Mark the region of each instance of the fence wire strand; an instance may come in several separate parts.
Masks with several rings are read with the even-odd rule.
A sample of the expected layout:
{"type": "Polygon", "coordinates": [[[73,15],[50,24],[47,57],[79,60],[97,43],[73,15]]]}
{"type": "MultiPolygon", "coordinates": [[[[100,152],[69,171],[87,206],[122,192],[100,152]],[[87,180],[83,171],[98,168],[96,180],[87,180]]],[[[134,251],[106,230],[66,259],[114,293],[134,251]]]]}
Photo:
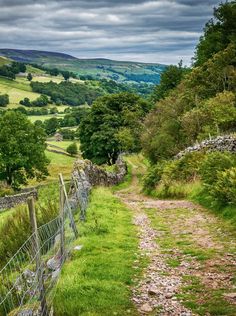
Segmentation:
{"type": "MultiPolygon", "coordinates": [[[[72,213],[70,209],[70,205],[67,199],[64,206],[64,219],[59,216],[47,223],[39,227],[25,242],[0,272],[0,316],[48,316],[52,307],[53,298],[55,286],[58,280],[63,263],[69,252],[75,239],[75,235],[73,229],[71,219],[72,213]],[[64,240],[64,248],[61,247],[61,236],[62,232],[64,240]],[[40,265],[35,264],[37,256],[40,256],[40,265]],[[41,303],[45,301],[44,305],[41,303]],[[39,245],[37,246],[37,240],[39,245]]],[[[78,188],[75,191],[79,203],[80,195],[78,188]]]]}

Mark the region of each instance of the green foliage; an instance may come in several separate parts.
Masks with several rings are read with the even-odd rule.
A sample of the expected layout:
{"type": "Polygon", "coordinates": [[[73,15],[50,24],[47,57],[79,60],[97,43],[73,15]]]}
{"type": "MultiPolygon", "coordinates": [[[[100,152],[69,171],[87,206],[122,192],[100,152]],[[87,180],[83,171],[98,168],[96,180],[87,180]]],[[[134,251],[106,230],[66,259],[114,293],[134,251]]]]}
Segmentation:
{"type": "Polygon", "coordinates": [[[152,94],[151,99],[155,102],[160,100],[167,96],[169,92],[177,86],[183,78],[185,74],[190,71],[186,68],[182,68],[182,61],[178,64],[178,66],[173,65],[167,66],[165,70],[162,72],[161,76],[161,80],[159,85],[157,85],[152,94]]]}
{"type": "Polygon", "coordinates": [[[155,165],[150,166],[148,170],[143,179],[143,188],[144,192],[149,194],[150,193],[152,192],[160,181],[163,173],[164,164],[166,163],[162,162],[162,163],[159,162],[155,165]]]}
{"type": "Polygon", "coordinates": [[[208,138],[209,134],[213,136],[218,135],[227,131],[234,130],[236,127],[236,119],[235,94],[231,92],[226,91],[216,95],[216,96],[207,100],[203,102],[198,106],[184,114],[181,120],[182,127],[188,141],[201,140],[208,138]]]}
{"type": "Polygon", "coordinates": [[[63,70],[62,75],[65,80],[68,80],[70,77],[70,72],[68,71],[64,71],[63,70]]]}
{"type": "Polygon", "coordinates": [[[66,148],[67,153],[68,153],[72,156],[74,156],[78,154],[78,148],[76,143],[75,142],[71,144],[66,148]]]}
{"type": "Polygon", "coordinates": [[[14,190],[9,186],[2,184],[0,186],[0,197],[3,197],[7,195],[12,195],[14,192],[14,190]]]}
{"type": "Polygon", "coordinates": [[[218,201],[225,205],[226,204],[231,204],[236,205],[236,166],[221,172],[218,171],[217,175],[217,179],[215,183],[213,183],[210,194],[218,201]]]}
{"type": "Polygon", "coordinates": [[[48,161],[45,155],[44,151],[46,147],[45,142],[45,133],[41,127],[33,125],[22,113],[10,111],[5,113],[0,119],[0,176],[2,180],[6,180],[8,184],[17,189],[22,184],[26,184],[27,180],[35,177],[40,180],[48,174],[47,169],[48,161]]]}
{"type": "Polygon", "coordinates": [[[204,35],[201,37],[196,49],[195,56],[195,65],[200,66],[216,53],[226,48],[230,42],[236,42],[236,1],[228,1],[225,3],[221,3],[218,8],[214,8],[214,18],[208,21],[204,29],[204,35]]]}
{"type": "Polygon", "coordinates": [[[180,159],[174,160],[164,161],[150,167],[147,174],[144,179],[144,192],[154,194],[160,198],[185,198],[190,196],[196,187],[194,183],[196,183],[201,180],[202,189],[195,194],[196,198],[207,194],[211,201],[209,204],[213,203],[224,206],[232,204],[236,205],[235,177],[236,159],[235,155],[228,152],[213,152],[209,153],[199,152],[193,152],[186,155],[180,159]]]}
{"type": "Polygon", "coordinates": [[[25,97],[22,101],[21,99],[19,103],[24,106],[29,107],[31,106],[31,103],[29,98],[27,97],[25,97]]]}
{"type": "Polygon", "coordinates": [[[94,100],[99,96],[102,95],[102,91],[95,87],[88,86],[84,84],[73,83],[68,81],[64,81],[58,84],[52,81],[47,83],[37,82],[32,81],[31,84],[32,90],[34,91],[51,97],[51,100],[57,104],[64,104],[72,106],[76,106],[80,105],[87,104],[91,105],[94,100]]]}
{"type": "Polygon", "coordinates": [[[20,104],[25,106],[28,107],[40,107],[47,106],[49,102],[49,100],[47,96],[45,95],[40,95],[38,98],[33,101],[30,101],[29,98],[25,97],[24,99],[19,102],[20,104]]]}
{"type": "Polygon", "coordinates": [[[236,45],[230,45],[223,51],[218,53],[201,67],[194,68],[181,82],[166,98],[159,101],[155,107],[146,118],[144,132],[142,136],[142,145],[144,153],[152,163],[156,163],[160,159],[167,159],[172,157],[184,148],[205,137],[211,133],[214,135],[234,130],[236,113],[235,106],[235,98],[236,74],[235,67],[236,45]]]}
{"type": "Polygon", "coordinates": [[[206,156],[202,163],[200,168],[200,172],[201,178],[205,187],[205,191],[212,197],[214,201],[219,203],[222,205],[232,204],[236,204],[235,178],[236,158],[234,154],[226,153],[211,153],[206,156]]]}
{"type": "Polygon", "coordinates": [[[0,107],[6,107],[9,103],[9,95],[7,94],[3,94],[1,95],[0,96],[0,107]]]}
{"type": "Polygon", "coordinates": [[[181,198],[185,197],[189,192],[189,186],[184,186],[185,183],[190,183],[195,180],[199,178],[199,169],[204,158],[204,153],[198,152],[193,153],[189,153],[180,159],[176,160],[170,160],[159,162],[155,165],[150,166],[147,173],[144,178],[144,184],[143,188],[146,193],[150,194],[155,194],[161,198],[181,198]],[[156,194],[155,189],[157,189],[156,194]]]}
{"type": "Polygon", "coordinates": [[[207,154],[201,165],[199,172],[203,181],[206,185],[213,185],[218,177],[218,172],[220,172],[228,169],[236,165],[236,158],[234,154],[218,152],[213,152],[208,154],[207,154]]]}
{"type": "Polygon", "coordinates": [[[106,163],[113,164],[121,151],[128,150],[138,151],[140,148],[140,144],[139,140],[142,129],[142,122],[149,109],[149,104],[138,96],[130,93],[121,93],[98,98],[93,104],[90,112],[82,121],[80,125],[79,135],[81,143],[81,149],[84,158],[90,159],[97,164],[102,164],[106,163]]]}
{"type": "Polygon", "coordinates": [[[70,129],[60,129],[59,132],[63,137],[63,140],[74,140],[76,133],[76,132],[70,129]]]}
{"type": "Polygon", "coordinates": [[[26,71],[26,67],[25,64],[16,62],[13,62],[9,65],[4,65],[0,67],[0,76],[5,77],[12,79],[15,79],[15,75],[21,72],[25,73],[24,72],[26,71]]]}
{"type": "Polygon", "coordinates": [[[44,127],[47,134],[47,135],[51,135],[55,134],[55,131],[56,133],[58,126],[59,128],[59,122],[57,118],[52,117],[52,118],[49,119],[44,122],[44,127]]]}
{"type": "Polygon", "coordinates": [[[27,78],[28,81],[32,81],[33,77],[31,73],[28,73],[27,78]]]}

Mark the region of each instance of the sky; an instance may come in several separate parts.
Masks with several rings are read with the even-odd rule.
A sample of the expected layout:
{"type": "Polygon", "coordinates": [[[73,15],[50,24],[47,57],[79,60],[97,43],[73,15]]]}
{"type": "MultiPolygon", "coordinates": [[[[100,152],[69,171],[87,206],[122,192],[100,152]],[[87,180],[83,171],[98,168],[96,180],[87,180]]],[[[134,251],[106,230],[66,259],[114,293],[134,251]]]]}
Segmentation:
{"type": "Polygon", "coordinates": [[[194,54],[194,50],[206,22],[212,17],[213,7],[219,4],[220,0],[157,0],[153,1],[145,0],[17,0],[0,0],[0,48],[34,49],[67,53],[79,58],[106,58],[118,60],[124,60],[170,64],[177,64],[182,58],[185,65],[189,65],[194,54]]]}

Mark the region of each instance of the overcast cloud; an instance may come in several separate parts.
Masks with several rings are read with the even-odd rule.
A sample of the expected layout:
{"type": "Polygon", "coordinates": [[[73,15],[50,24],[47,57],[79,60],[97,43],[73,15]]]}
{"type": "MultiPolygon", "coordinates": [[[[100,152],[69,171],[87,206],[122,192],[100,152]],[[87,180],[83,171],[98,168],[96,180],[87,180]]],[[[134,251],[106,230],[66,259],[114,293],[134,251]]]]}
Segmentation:
{"type": "Polygon", "coordinates": [[[121,60],[130,60],[147,62],[176,63],[182,58],[185,64],[189,64],[200,35],[207,20],[212,17],[213,7],[218,5],[220,1],[214,0],[158,0],[154,1],[142,0],[43,0],[37,1],[31,0],[0,0],[0,48],[32,49],[64,52],[79,58],[96,58],[100,57],[121,60]]]}

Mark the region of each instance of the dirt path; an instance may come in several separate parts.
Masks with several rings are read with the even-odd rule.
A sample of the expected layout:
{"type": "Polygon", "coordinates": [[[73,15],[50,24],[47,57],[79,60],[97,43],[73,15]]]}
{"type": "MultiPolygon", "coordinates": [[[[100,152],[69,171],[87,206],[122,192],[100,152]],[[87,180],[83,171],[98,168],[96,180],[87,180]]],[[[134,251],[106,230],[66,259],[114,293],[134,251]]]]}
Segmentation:
{"type": "Polygon", "coordinates": [[[120,191],[117,195],[134,212],[134,223],[138,229],[140,256],[135,264],[135,268],[139,267],[144,257],[149,262],[143,273],[142,277],[137,280],[133,289],[133,300],[136,305],[140,315],[182,316],[199,315],[236,315],[236,254],[235,237],[228,231],[228,227],[222,227],[222,222],[213,215],[199,206],[187,201],[162,201],[146,197],[141,194],[135,167],[132,183],[128,189],[120,191]]]}

